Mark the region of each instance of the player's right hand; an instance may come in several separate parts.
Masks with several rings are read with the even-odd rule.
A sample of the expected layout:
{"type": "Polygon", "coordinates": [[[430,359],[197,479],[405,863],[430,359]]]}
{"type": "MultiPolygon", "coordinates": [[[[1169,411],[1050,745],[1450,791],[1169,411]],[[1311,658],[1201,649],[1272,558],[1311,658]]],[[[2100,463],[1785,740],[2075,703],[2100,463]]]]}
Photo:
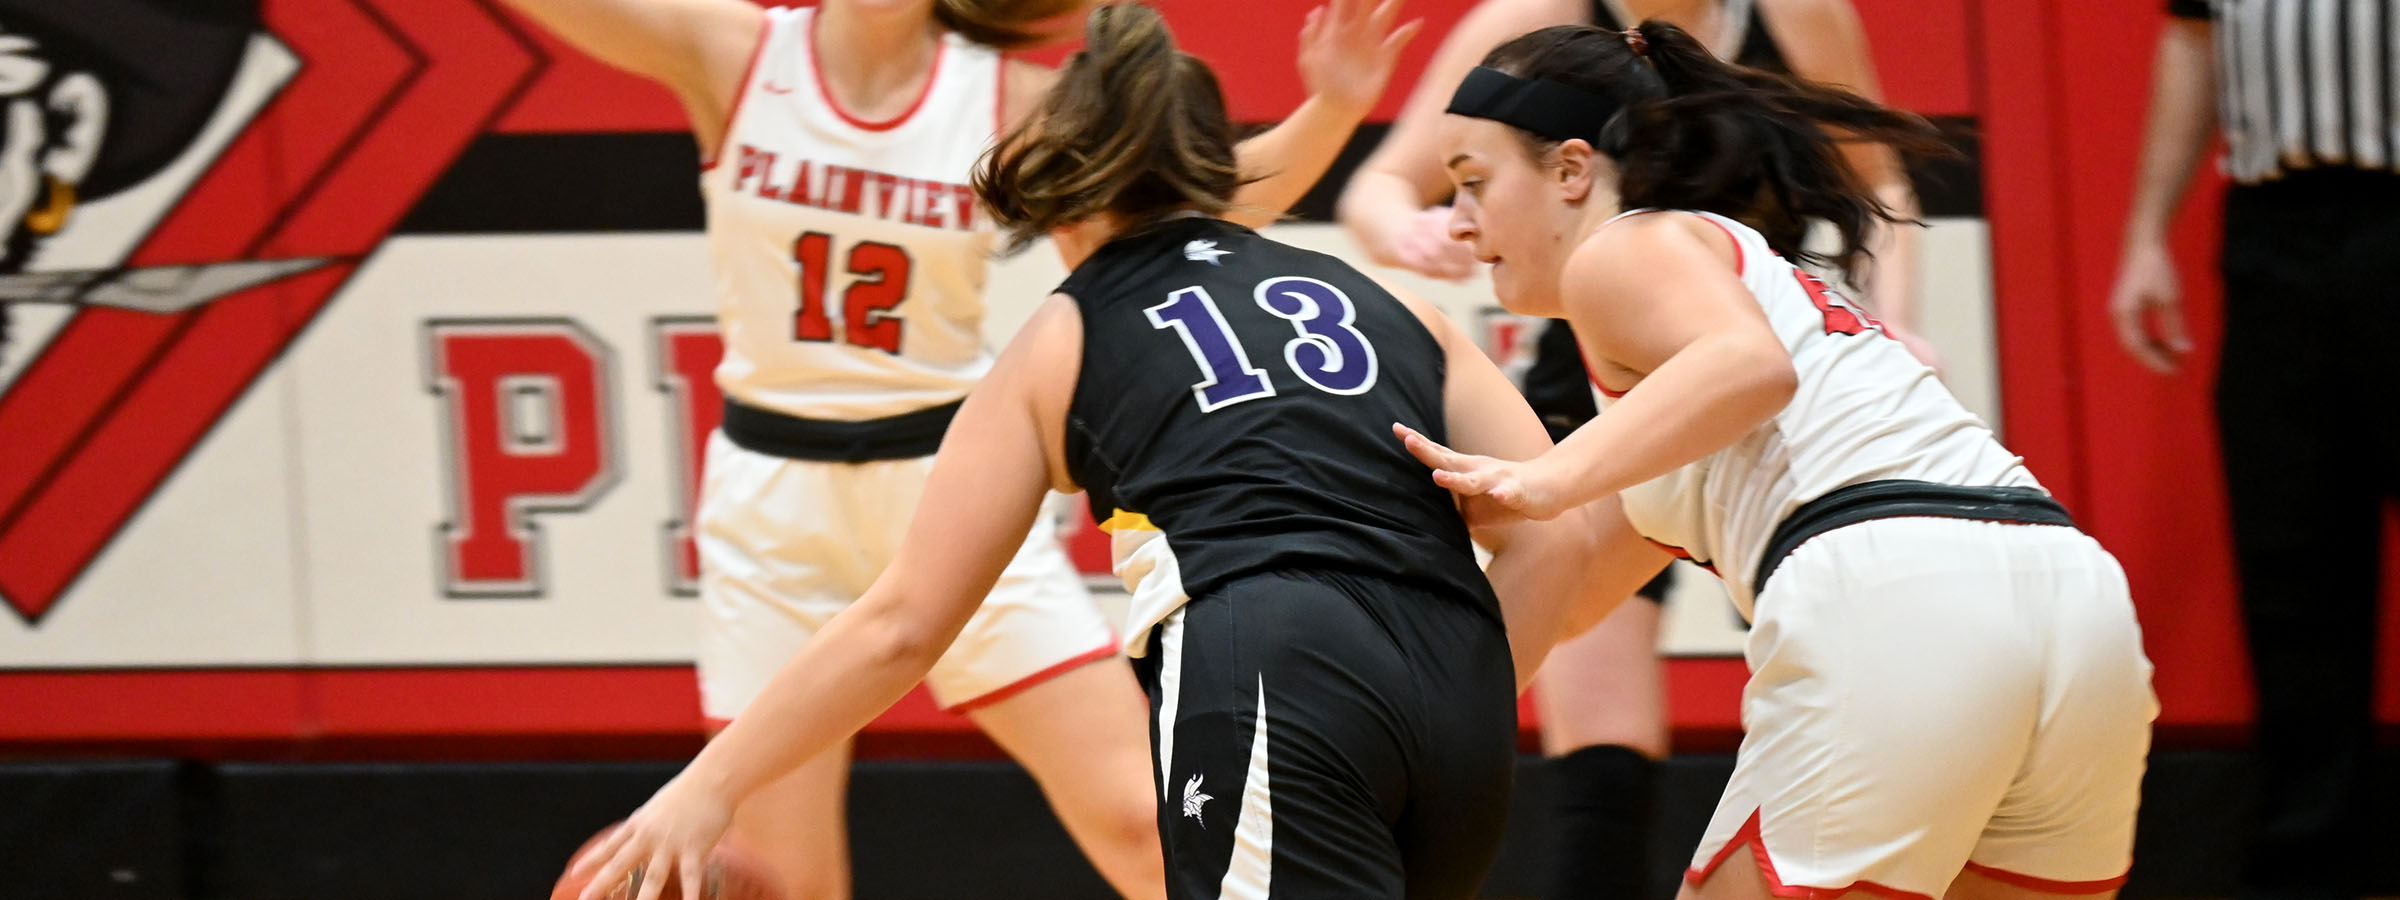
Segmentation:
{"type": "Polygon", "coordinates": [[[1412,455],[1431,469],[1435,483],[1472,503],[1478,498],[1486,498],[1498,507],[1487,512],[1461,510],[1485,520],[1500,510],[1529,519],[1545,521],[1555,518],[1569,508],[1543,475],[1541,460],[1513,461],[1454,451],[1404,424],[1394,423],[1392,429],[1412,455]]]}
{"type": "Polygon", "coordinates": [[[1449,221],[1452,211],[1447,205],[1423,209],[1414,214],[1402,225],[1387,232],[1389,244],[1380,255],[1399,266],[1429,277],[1453,281],[1463,280],[1473,274],[1477,262],[1469,245],[1450,236],[1449,221]]]}
{"type": "Polygon", "coordinates": [[[658,900],[670,878],[678,879],[682,898],[701,898],[706,858],[729,827],[734,805],[689,778],[688,772],[670,781],[592,852],[585,855],[570,874],[578,874],[597,865],[597,872],[578,900],[607,900],[621,896],[633,900],[658,900]],[[623,894],[615,893],[621,885],[629,888],[623,894]]]}
{"type": "Polygon", "coordinates": [[[2120,345],[2144,366],[2163,375],[2177,372],[2182,358],[2189,354],[2193,347],[2186,331],[2173,259],[2163,241],[2136,242],[2128,247],[2109,301],[2109,310],[2120,345]]]}

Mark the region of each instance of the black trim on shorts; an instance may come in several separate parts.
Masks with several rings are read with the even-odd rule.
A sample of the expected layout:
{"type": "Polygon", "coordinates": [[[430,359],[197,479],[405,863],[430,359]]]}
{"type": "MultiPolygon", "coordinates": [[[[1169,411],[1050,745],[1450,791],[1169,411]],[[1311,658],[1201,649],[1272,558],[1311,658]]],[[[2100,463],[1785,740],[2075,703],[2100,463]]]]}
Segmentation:
{"type": "Polygon", "coordinates": [[[933,456],[960,405],[960,401],[888,417],[862,421],[840,421],[805,419],[745,405],[728,398],[725,402],[720,429],[734,444],[755,452],[793,460],[854,463],[933,456]]]}
{"type": "Polygon", "coordinates": [[[2033,487],[1973,487],[1907,480],[1878,480],[1839,488],[1802,505],[1780,523],[1771,536],[1754,578],[1754,596],[1762,594],[1767,581],[1783,559],[1808,540],[1841,527],[1877,519],[1904,517],[1936,517],[2020,524],[2076,526],[2067,510],[2045,492],[2033,487]]]}

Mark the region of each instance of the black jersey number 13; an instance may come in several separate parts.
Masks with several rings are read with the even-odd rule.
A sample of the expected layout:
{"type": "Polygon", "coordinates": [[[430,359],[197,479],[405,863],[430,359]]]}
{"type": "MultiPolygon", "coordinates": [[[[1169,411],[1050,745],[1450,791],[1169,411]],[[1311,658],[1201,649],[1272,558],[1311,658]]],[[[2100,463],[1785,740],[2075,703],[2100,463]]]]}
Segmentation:
{"type": "MultiPolygon", "coordinates": [[[[894,355],[900,354],[904,321],[890,311],[906,298],[912,262],[904,248],[884,243],[868,241],[855,244],[849,250],[845,269],[854,279],[843,290],[844,342],[853,346],[873,348],[894,355]]],[[[794,245],[800,301],[795,317],[794,340],[832,343],[835,333],[824,302],[830,276],[828,266],[832,243],[830,234],[810,232],[801,235],[794,245]]]]}
{"type": "MultiPolygon", "coordinates": [[[[1258,308],[1287,321],[1297,335],[1283,344],[1283,361],[1296,376],[1320,391],[1340,395],[1358,395],[1373,388],[1379,371],[1376,350],[1353,325],[1357,311],[1351,300],[1335,286],[1313,278],[1286,275],[1259,283],[1252,294],[1258,308]]],[[[1173,292],[1166,301],[1144,310],[1154,328],[1175,330],[1204,376],[1192,389],[1203,413],[1253,399],[1275,395],[1276,391],[1265,370],[1256,367],[1213,297],[1201,286],[1192,286],[1173,292]]]]}

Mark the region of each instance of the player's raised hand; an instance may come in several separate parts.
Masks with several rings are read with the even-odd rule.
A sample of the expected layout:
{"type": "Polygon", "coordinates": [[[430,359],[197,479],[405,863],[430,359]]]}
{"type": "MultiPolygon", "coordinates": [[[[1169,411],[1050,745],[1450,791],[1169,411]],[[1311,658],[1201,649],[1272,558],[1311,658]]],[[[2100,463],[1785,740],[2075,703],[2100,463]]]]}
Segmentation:
{"type": "Polygon", "coordinates": [[[1421,18],[1394,27],[1403,0],[1331,0],[1308,14],[1300,38],[1298,66],[1303,83],[1311,93],[1363,118],[1381,97],[1403,48],[1423,29],[1421,18]]]}
{"type": "Polygon", "coordinates": [[[585,855],[569,874],[597,867],[597,872],[578,900],[658,900],[670,878],[678,880],[683,898],[700,898],[707,857],[730,825],[733,805],[680,775],[669,782],[592,852],[585,855]],[[621,885],[629,888],[623,893],[615,893],[621,885]]]}
{"type": "Polygon", "coordinates": [[[1393,430],[1412,455],[1433,470],[1433,478],[1437,484],[1465,498],[1485,498],[1514,514],[1537,520],[1548,520],[1556,517],[1565,510],[1557,501],[1557,492],[1548,488],[1536,460],[1520,462],[1458,452],[1430,439],[1406,425],[1394,423],[1393,430]]]}

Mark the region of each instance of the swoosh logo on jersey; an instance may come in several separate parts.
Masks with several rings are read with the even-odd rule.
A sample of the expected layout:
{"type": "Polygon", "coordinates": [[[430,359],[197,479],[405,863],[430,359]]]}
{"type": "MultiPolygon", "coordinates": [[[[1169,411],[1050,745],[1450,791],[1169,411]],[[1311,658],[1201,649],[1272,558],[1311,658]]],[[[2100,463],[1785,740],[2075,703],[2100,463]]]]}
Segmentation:
{"type": "Polygon", "coordinates": [[[1189,261],[1204,261],[1221,267],[1220,257],[1230,255],[1232,251],[1216,249],[1216,242],[1208,239],[1196,239],[1187,243],[1183,251],[1189,261]]]}
{"type": "Polygon", "coordinates": [[[787,85],[779,85],[770,81],[762,85],[762,90],[768,93],[777,94],[789,94],[795,89],[787,85]]]}

